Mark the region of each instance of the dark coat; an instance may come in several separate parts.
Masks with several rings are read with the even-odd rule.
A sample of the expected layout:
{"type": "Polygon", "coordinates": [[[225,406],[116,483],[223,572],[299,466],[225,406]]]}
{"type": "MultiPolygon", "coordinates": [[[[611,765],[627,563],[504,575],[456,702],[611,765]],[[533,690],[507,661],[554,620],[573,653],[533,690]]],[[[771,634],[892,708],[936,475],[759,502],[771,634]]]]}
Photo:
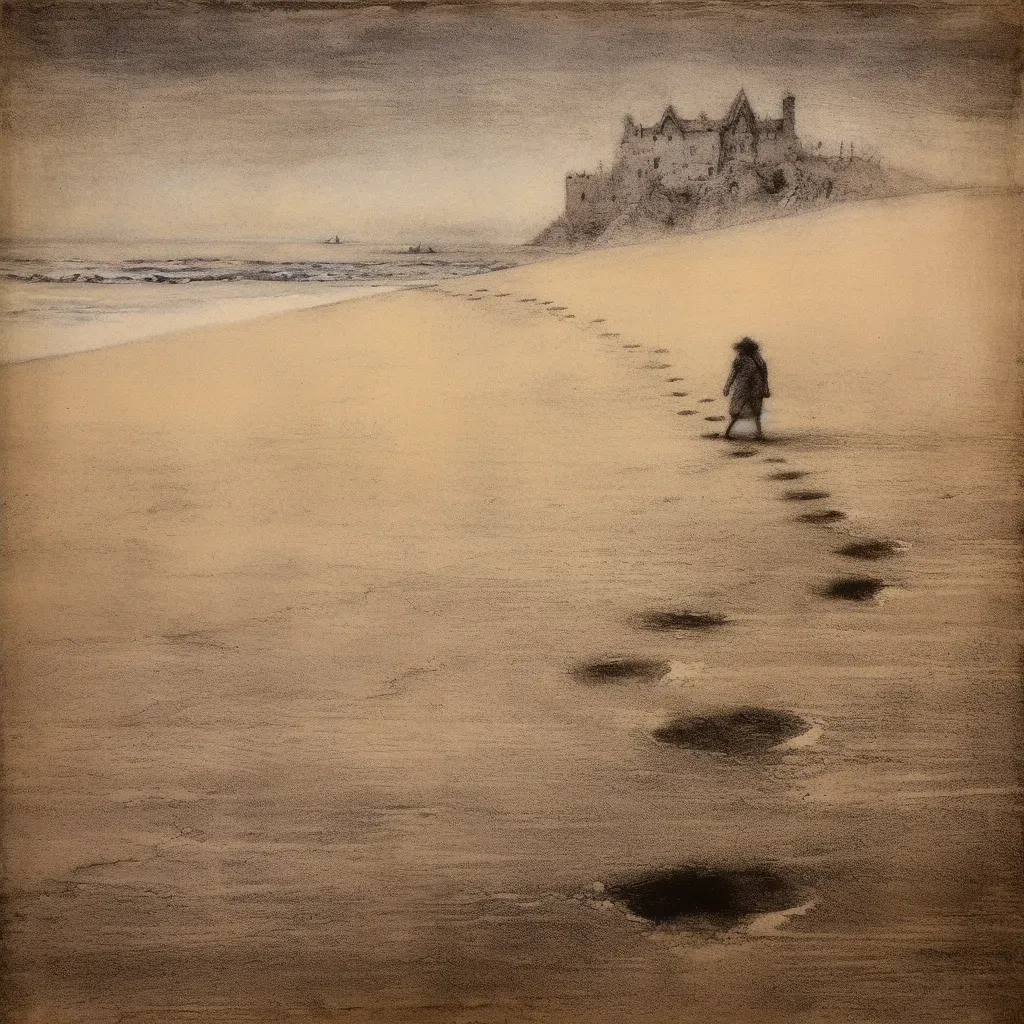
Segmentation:
{"type": "Polygon", "coordinates": [[[759,354],[740,353],[734,361],[725,388],[726,395],[731,392],[730,415],[737,418],[754,418],[760,416],[763,400],[770,396],[767,365],[759,354]]]}

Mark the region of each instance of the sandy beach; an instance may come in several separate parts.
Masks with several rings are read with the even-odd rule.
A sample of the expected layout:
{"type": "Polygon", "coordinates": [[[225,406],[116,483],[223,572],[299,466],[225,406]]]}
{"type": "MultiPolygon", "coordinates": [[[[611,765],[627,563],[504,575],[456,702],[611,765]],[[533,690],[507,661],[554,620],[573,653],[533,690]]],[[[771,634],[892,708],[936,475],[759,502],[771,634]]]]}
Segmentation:
{"type": "Polygon", "coordinates": [[[1018,757],[1020,739],[1020,204],[1009,195],[950,191],[580,255],[444,284],[1,369],[4,410],[4,815],[8,1019],[19,1024],[295,1021],[484,1022],[1011,1022],[1022,935],[1018,757]],[[747,914],[727,928],[653,923],[609,895],[636,872],[690,865],[791,872],[801,893],[781,915],[747,914]],[[754,754],[689,749],[654,737],[672,719],[741,708],[791,713],[807,726],[788,742],[754,754]],[[720,439],[732,342],[748,333],[761,342],[773,376],[764,444],[720,439]],[[828,595],[852,577],[879,591],[868,601],[828,595]],[[868,541],[893,542],[876,561],[839,552],[868,541]],[[602,678],[601,664],[640,661],[636,673],[602,678]]]}

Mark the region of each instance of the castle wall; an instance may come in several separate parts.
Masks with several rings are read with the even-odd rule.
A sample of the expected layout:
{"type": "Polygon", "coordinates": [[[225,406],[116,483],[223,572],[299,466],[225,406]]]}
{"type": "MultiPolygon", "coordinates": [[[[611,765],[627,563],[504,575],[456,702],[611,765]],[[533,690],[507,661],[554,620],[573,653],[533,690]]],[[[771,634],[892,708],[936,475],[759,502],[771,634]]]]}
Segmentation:
{"type": "Polygon", "coordinates": [[[666,141],[655,157],[659,162],[658,166],[663,184],[668,188],[678,188],[695,181],[707,180],[717,172],[720,159],[720,135],[715,129],[683,134],[666,141]]]}
{"type": "Polygon", "coordinates": [[[795,139],[779,134],[771,137],[762,137],[758,139],[757,154],[758,163],[779,163],[790,159],[797,155],[799,150],[799,143],[795,139]]]}
{"type": "Polygon", "coordinates": [[[721,135],[721,164],[739,162],[737,163],[753,163],[757,156],[756,147],[757,137],[753,126],[741,117],[732,125],[722,130],[721,135]]]}
{"type": "Polygon", "coordinates": [[[767,119],[758,123],[757,142],[756,150],[758,163],[779,163],[791,158],[798,152],[799,144],[793,129],[794,108],[791,103],[783,108],[789,115],[779,119],[767,119]]]}
{"type": "Polygon", "coordinates": [[[605,222],[615,216],[620,204],[620,196],[611,175],[582,173],[568,175],[566,179],[566,216],[581,224],[600,221],[605,222]]]}
{"type": "Polygon", "coordinates": [[[616,168],[623,181],[623,191],[634,196],[644,191],[650,182],[660,180],[667,188],[678,188],[695,181],[706,180],[718,171],[720,143],[718,131],[713,129],[684,132],[672,127],[663,132],[647,131],[627,136],[623,139],[616,168]]]}

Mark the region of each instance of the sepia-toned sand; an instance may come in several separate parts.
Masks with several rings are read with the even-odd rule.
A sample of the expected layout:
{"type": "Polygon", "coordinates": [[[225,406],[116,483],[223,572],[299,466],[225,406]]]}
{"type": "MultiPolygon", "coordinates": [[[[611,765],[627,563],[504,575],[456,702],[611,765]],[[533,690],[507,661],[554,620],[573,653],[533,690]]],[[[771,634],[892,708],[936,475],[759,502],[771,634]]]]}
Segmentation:
{"type": "Polygon", "coordinates": [[[945,193],[593,253],[444,285],[4,369],[4,823],[7,1012],[18,1024],[287,1021],[404,1022],[984,1022],[1013,1020],[1022,931],[1018,804],[1020,589],[1019,204],[1007,196],[945,193]],[[806,898],[793,911],[719,928],[704,922],[651,925],[601,890],[638,871],[684,865],[780,869],[799,876],[806,898]],[[754,755],[687,750],[652,737],[670,718],[750,706],[799,714],[809,729],[784,747],[754,755]],[[764,446],[716,439],[732,343],[746,333],[761,341],[772,378],[764,446]],[[593,681],[588,663],[628,657],[669,663],[646,678],[593,681]],[[644,615],[685,611],[725,616],[726,624],[702,630],[646,629],[644,615]],[[823,596],[844,577],[881,579],[881,595],[862,603],[823,596]],[[845,543],[898,541],[894,558],[862,562],[836,553],[845,543]],[[829,526],[797,521],[814,510],[845,513],[829,526]],[[787,501],[787,491],[825,491],[828,496],[787,501]]]}

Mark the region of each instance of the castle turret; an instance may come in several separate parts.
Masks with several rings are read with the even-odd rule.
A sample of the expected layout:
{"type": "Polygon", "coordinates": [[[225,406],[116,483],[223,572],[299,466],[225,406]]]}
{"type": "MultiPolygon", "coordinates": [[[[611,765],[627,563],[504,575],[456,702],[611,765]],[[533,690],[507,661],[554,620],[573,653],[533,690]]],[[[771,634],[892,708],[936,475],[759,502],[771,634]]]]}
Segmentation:
{"type": "Polygon", "coordinates": [[[796,138],[796,130],[795,99],[794,95],[786,95],[783,100],[782,106],[783,114],[783,134],[788,138],[796,138]]]}

